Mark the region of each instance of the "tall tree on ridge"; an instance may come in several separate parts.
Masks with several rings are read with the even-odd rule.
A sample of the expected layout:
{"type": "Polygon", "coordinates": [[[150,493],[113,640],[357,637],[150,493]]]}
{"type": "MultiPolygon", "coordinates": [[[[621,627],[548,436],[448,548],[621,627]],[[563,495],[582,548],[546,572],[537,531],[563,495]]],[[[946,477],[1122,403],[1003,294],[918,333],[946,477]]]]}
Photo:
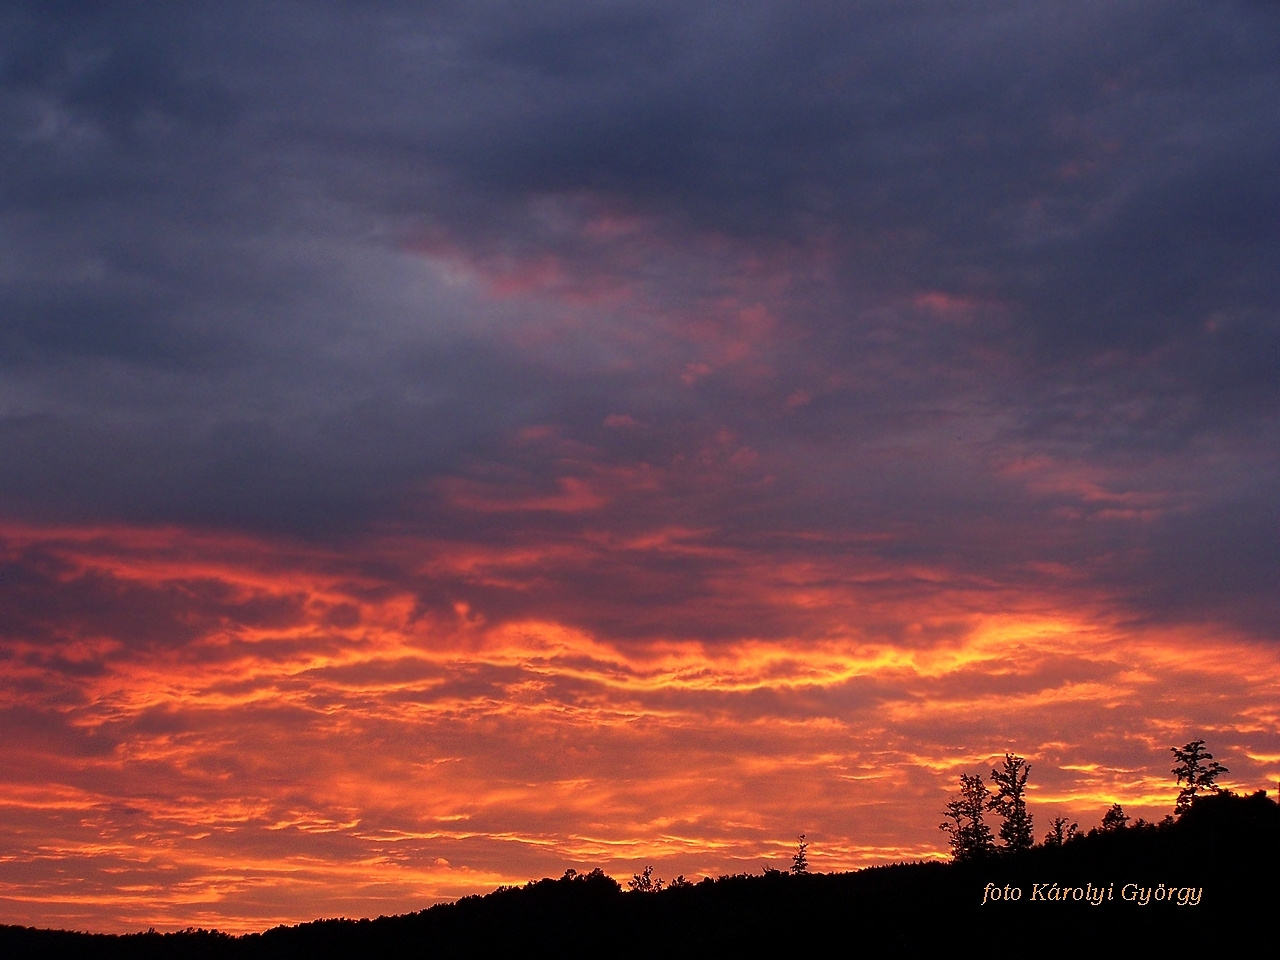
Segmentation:
{"type": "Polygon", "coordinates": [[[1003,820],[998,832],[1006,851],[1013,852],[1029,849],[1034,845],[1033,819],[1026,807],[1025,789],[1030,767],[1024,758],[1006,753],[1002,772],[992,768],[990,778],[996,788],[996,793],[988,802],[988,808],[1000,814],[1003,820]]]}
{"type": "Polygon", "coordinates": [[[1186,744],[1181,748],[1170,748],[1179,764],[1171,772],[1175,774],[1179,785],[1186,784],[1180,791],[1175,806],[1175,812],[1179,817],[1188,810],[1196,796],[1202,792],[1220,793],[1216,780],[1218,776],[1229,771],[1214,759],[1213,755],[1204,749],[1205,740],[1197,739],[1186,744]]]}
{"type": "Polygon", "coordinates": [[[984,814],[991,797],[981,775],[961,775],[960,798],[947,802],[945,812],[950,822],[943,822],[939,828],[948,832],[954,861],[963,862],[985,858],[994,852],[994,843],[990,829],[984,822],[984,814]]]}

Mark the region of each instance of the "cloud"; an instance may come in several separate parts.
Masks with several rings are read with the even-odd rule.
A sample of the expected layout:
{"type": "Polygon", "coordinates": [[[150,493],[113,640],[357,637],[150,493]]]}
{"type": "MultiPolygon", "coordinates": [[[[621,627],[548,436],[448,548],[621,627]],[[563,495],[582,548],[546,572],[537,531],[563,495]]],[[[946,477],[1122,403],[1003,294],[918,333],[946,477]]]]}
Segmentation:
{"type": "MultiPolygon", "coordinates": [[[[1033,754],[1047,802],[1075,812],[1108,796],[1156,807],[1152,760],[1193,726],[1259,758],[1276,754],[1265,702],[1273,678],[1278,349],[1276,14],[1263,4],[701,4],[331,4],[302,18],[288,3],[225,4],[199,20],[153,5],[10,4],[0,16],[0,690],[32,767],[3,788],[24,823],[5,842],[25,856],[4,895],[20,903],[51,876],[37,836],[58,836],[70,876],[142,862],[130,835],[166,838],[183,881],[163,917],[282,920],[300,909],[277,864],[305,868],[308,843],[377,910],[603,859],[625,873],[648,842],[688,873],[756,862],[796,834],[800,805],[819,809],[834,865],[925,855],[941,845],[878,800],[886,783],[932,810],[953,775],[1015,748],[1033,754]],[[1193,664],[1215,658],[1223,699],[1208,698],[1193,664]],[[879,759],[872,775],[848,758],[854,740],[879,759]],[[213,881],[244,862],[224,903],[213,881]]],[[[40,916],[129,925],[159,894],[134,896],[103,882],[49,895],[40,916]]],[[[1273,776],[1265,762],[1230,761],[1247,777],[1273,776]]]]}
{"type": "MultiPolygon", "coordinates": [[[[2,901],[31,922],[123,929],[183,926],[198,917],[237,930],[324,913],[394,912],[537,875],[597,864],[623,877],[649,861],[672,873],[716,875],[785,861],[795,833],[809,831],[823,870],[942,854],[934,817],[959,772],[982,772],[1010,749],[1032,759],[1034,815],[1065,813],[1091,824],[1116,800],[1136,815],[1160,817],[1176,791],[1165,771],[1169,744],[1205,731],[1244,789],[1274,775],[1273,705],[1280,674],[1269,649],[1203,630],[1140,628],[1085,610],[1083,619],[1046,601],[959,619],[965,586],[938,582],[934,609],[921,609],[918,593],[862,592],[857,584],[828,585],[822,602],[803,597],[824,626],[818,637],[740,637],[711,643],[698,623],[681,635],[635,644],[547,619],[482,617],[462,604],[448,615],[424,611],[406,588],[376,590],[353,557],[283,556],[273,544],[153,533],[10,530],[9,541],[42,540],[8,566],[6,607],[44,625],[43,634],[6,625],[2,713],[13,738],[4,790],[2,901]],[[121,598],[135,598],[139,614],[195,583],[209,604],[185,636],[156,621],[168,642],[158,643],[115,609],[121,598]],[[94,600],[49,610],[28,587],[42,574],[98,586],[94,600]],[[73,662],[96,649],[109,651],[96,670],[57,670],[53,657],[73,662]]],[[[717,584],[705,602],[719,609],[762,593],[751,615],[797,600],[770,586],[795,577],[783,568],[717,584]]],[[[492,581],[492,572],[445,548],[435,561],[492,581]]]]}

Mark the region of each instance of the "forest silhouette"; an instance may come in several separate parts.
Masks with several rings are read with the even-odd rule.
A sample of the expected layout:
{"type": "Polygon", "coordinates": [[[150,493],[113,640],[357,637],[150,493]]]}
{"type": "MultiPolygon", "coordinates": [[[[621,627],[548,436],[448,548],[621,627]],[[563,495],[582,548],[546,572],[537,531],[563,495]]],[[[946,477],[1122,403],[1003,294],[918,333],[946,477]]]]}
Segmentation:
{"type": "Polygon", "coordinates": [[[722,955],[771,949],[819,953],[857,948],[954,949],[970,941],[977,950],[997,936],[1017,936],[1023,950],[1036,950],[1036,936],[1057,955],[1066,948],[1107,955],[1120,948],[1185,947],[1189,930],[1204,947],[1242,942],[1274,912],[1276,864],[1280,862],[1280,806],[1263,791],[1244,796],[1220,788],[1216,779],[1226,771],[1198,740],[1173,750],[1179,792],[1172,812],[1159,822],[1132,821],[1117,802],[1104,813],[1101,826],[1085,832],[1057,817],[1037,844],[1025,795],[1032,764],[1011,753],[988,777],[964,774],[958,796],[944,808],[953,860],[905,863],[827,875],[810,870],[808,839],[801,833],[789,870],[665,882],[648,866],[624,886],[599,869],[531,882],[404,915],[360,920],[328,919],[239,936],[203,929],[111,935],[0,926],[0,957],[184,958],[363,957],[510,955],[544,951],[621,955],[722,955]],[[985,820],[989,813],[1001,819],[994,835],[985,820]]]}

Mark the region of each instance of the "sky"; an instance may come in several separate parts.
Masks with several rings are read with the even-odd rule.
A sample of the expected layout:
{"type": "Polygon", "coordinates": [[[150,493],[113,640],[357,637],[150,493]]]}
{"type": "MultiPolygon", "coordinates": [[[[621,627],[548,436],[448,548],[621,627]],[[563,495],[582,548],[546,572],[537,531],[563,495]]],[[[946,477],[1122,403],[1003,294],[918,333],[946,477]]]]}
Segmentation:
{"type": "Polygon", "coordinates": [[[948,855],[939,822],[962,773],[986,773],[1010,752],[1027,758],[1037,836],[1059,815],[1092,828],[1112,803],[1154,821],[1173,810],[1172,747],[1203,737],[1235,790],[1276,789],[1280,757],[1280,8],[1266,1],[912,0],[893,2],[225,2],[210,6],[10,0],[0,23],[0,922],[114,932],[203,926],[238,932],[321,917],[386,915],[573,869],[692,878],[787,867],[802,832],[821,872],[948,855]]]}

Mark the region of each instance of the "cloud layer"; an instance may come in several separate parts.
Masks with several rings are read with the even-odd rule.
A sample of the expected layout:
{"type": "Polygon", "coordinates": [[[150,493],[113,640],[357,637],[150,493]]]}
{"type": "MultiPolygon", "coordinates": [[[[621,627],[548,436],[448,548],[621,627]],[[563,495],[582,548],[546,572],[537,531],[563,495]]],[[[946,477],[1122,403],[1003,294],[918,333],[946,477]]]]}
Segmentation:
{"type": "MultiPolygon", "coordinates": [[[[23,611],[1,625],[9,686],[1,709],[9,734],[0,900],[13,920],[104,930],[201,923],[246,930],[317,914],[400,912],[511,881],[600,865],[622,877],[655,862],[665,874],[714,875],[785,865],[797,832],[808,834],[815,868],[827,870],[941,855],[936,820],[957,774],[991,767],[1007,749],[1033,756],[1032,809],[1043,823],[1062,812],[1094,825],[1111,802],[1156,820],[1171,806],[1168,744],[1204,730],[1230,766],[1232,783],[1250,786],[1278,779],[1280,667],[1271,651],[1194,631],[1140,630],[1053,610],[1050,598],[1010,597],[1001,613],[986,613],[991,591],[937,583],[931,608],[875,584],[806,573],[785,564],[743,583],[721,582],[703,604],[714,610],[756,605],[781,620],[789,608],[822,639],[697,639],[715,633],[694,621],[689,638],[622,644],[529,615],[495,624],[461,602],[445,614],[424,610],[415,591],[391,591],[340,556],[289,558],[258,543],[103,530],[57,536],[47,531],[10,531],[3,582],[5,609],[23,611]],[[751,598],[762,583],[776,584],[766,598],[751,598]]],[[[449,545],[415,543],[422,575],[531,587],[520,568],[449,545]]],[[[661,553],[667,543],[631,547],[661,553]]]]}
{"type": "Polygon", "coordinates": [[[1083,815],[1111,797],[1156,815],[1171,744],[1204,734],[1245,787],[1275,781],[1280,472],[1280,187],[1280,17],[1265,3],[714,4],[453,4],[225,4],[202,18],[152,4],[10,4],[0,16],[0,682],[9,730],[0,800],[18,817],[0,848],[4,918],[109,928],[201,922],[251,927],[320,910],[313,885],[348,878],[330,912],[378,912],[597,862],[627,873],[647,856],[688,874],[758,864],[806,830],[829,868],[939,852],[935,811],[955,776],[1014,749],[1031,757],[1046,806],[1083,815]]]}

